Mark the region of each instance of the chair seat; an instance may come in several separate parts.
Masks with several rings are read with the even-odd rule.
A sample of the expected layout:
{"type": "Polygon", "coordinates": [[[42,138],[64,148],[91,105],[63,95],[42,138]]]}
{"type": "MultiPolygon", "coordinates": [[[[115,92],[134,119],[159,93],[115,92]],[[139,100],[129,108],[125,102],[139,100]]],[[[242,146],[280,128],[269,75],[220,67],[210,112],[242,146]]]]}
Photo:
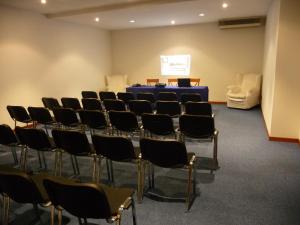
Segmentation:
{"type": "Polygon", "coordinates": [[[243,92],[234,93],[230,92],[229,94],[228,92],[228,98],[233,100],[236,99],[243,99],[243,101],[246,97],[246,94],[243,92]]]}

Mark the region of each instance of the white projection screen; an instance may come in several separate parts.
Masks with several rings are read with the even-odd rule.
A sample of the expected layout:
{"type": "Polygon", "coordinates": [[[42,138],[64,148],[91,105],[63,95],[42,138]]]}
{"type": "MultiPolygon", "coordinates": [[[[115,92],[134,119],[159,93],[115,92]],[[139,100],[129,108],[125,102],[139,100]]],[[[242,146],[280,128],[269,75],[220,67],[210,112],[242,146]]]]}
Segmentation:
{"type": "Polygon", "coordinates": [[[190,75],[190,71],[191,55],[162,55],[160,56],[161,62],[161,75],[169,76],[170,75],[181,75],[186,76],[190,75]]]}

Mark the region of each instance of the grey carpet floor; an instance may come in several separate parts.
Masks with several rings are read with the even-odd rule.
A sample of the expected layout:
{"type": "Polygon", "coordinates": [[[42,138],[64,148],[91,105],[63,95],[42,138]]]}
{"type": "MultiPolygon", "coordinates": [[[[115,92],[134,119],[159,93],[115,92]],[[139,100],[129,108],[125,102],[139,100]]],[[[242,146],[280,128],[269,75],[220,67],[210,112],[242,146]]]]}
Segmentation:
{"type": "MultiPolygon", "coordinates": [[[[191,208],[190,212],[186,213],[184,202],[167,202],[157,201],[144,197],[142,204],[136,204],[137,221],[139,225],[296,225],[300,224],[300,149],[298,144],[275,142],[268,141],[260,108],[245,110],[228,109],[223,105],[213,105],[215,115],[216,127],[219,131],[218,156],[220,168],[212,174],[205,170],[197,170],[197,196],[191,208]]],[[[186,189],[187,172],[180,170],[171,170],[156,168],[156,187],[166,195],[183,196],[186,189]]],[[[114,164],[116,184],[118,186],[127,186],[136,187],[136,165],[114,164]]],[[[188,141],[187,146],[188,151],[192,151],[201,156],[212,156],[212,144],[198,143],[194,141],[188,141]]],[[[25,225],[24,221],[19,219],[32,207],[13,203],[11,218],[13,224],[25,225]]],[[[83,180],[89,180],[91,160],[87,159],[79,159],[83,180]]],[[[0,164],[6,164],[12,161],[11,155],[2,149],[0,153],[0,164]]],[[[132,224],[131,211],[125,211],[123,215],[122,224],[127,225],[132,224]]],[[[68,155],[65,155],[65,163],[64,170],[67,176],[71,172],[68,155]]],[[[29,159],[32,169],[38,166],[34,151],[29,159]]],[[[77,219],[64,212],[69,219],[68,225],[78,224],[77,219]]],[[[103,220],[90,220],[90,222],[100,224],[108,224],[103,220]]],[[[54,156],[48,153],[47,158],[50,166],[54,156]]],[[[103,168],[103,183],[107,174],[103,168]]],[[[42,217],[47,220],[47,214],[42,217]]],[[[134,144],[138,143],[135,139],[134,144]]]]}

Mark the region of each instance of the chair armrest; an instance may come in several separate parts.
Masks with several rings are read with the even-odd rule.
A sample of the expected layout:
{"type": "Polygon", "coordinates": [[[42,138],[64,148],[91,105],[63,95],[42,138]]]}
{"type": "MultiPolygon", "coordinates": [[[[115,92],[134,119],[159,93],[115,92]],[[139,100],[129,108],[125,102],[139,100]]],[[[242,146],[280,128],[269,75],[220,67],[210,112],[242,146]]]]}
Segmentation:
{"type": "Polygon", "coordinates": [[[240,86],[235,85],[231,85],[227,87],[228,91],[235,92],[239,92],[241,90],[240,86]]]}

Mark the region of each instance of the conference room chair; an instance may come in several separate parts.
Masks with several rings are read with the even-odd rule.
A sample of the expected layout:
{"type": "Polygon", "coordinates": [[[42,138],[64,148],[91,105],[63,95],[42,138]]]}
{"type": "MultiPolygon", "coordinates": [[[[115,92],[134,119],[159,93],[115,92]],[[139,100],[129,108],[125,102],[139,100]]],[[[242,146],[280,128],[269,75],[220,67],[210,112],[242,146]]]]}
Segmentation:
{"type": "Polygon", "coordinates": [[[99,91],[99,96],[101,101],[103,101],[109,99],[117,99],[116,96],[117,95],[113,92],[109,91],[101,91],[100,93],[99,91]]]}
{"type": "Polygon", "coordinates": [[[167,137],[171,135],[177,140],[177,136],[174,127],[172,117],[168,115],[162,114],[157,114],[143,113],[141,119],[142,117],[142,127],[144,131],[144,136],[147,136],[153,138],[153,134],[155,136],[160,136],[167,137]]]}
{"type": "MultiPolygon", "coordinates": [[[[179,168],[188,170],[187,194],[186,195],[185,200],[187,211],[190,209],[192,200],[196,195],[196,171],[194,167],[195,159],[195,154],[191,152],[187,152],[186,148],[184,143],[174,140],[161,140],[145,138],[140,138],[140,145],[142,164],[148,162],[150,176],[149,189],[147,192],[151,196],[155,187],[155,170],[154,166],[165,168],[179,169],[179,168]]],[[[143,169],[140,171],[142,179],[144,179],[143,170],[145,165],[142,165],[143,169]]],[[[168,196],[160,196],[160,197],[168,199],[168,196]]],[[[142,180],[142,184],[144,183],[142,180]]]]}
{"type": "Polygon", "coordinates": [[[192,86],[199,86],[200,84],[200,78],[190,78],[191,87],[192,86]]]}
{"type": "Polygon", "coordinates": [[[2,225],[9,225],[9,213],[11,209],[11,201],[13,201],[22,204],[32,204],[34,208],[36,214],[36,218],[43,224],[38,206],[47,207],[50,205],[50,202],[47,194],[42,186],[43,175],[29,175],[22,171],[12,168],[8,167],[0,166],[0,190],[2,191],[3,199],[2,225]]]}
{"type": "Polygon", "coordinates": [[[82,101],[82,105],[84,110],[97,110],[102,111],[103,109],[102,105],[100,100],[95,98],[82,98],[81,101],[82,101]]]}
{"type": "Polygon", "coordinates": [[[187,102],[201,102],[202,100],[202,98],[200,94],[196,93],[182,93],[180,97],[180,100],[182,104],[185,104],[187,102]]]}
{"type": "Polygon", "coordinates": [[[152,104],[155,103],[156,100],[154,94],[152,93],[141,92],[136,94],[136,99],[139,100],[146,100],[152,103],[152,104]]]}
{"type": "MultiPolygon", "coordinates": [[[[133,225],[136,225],[135,203],[133,198],[134,190],[129,188],[114,188],[103,185],[99,185],[92,183],[79,183],[63,178],[52,177],[50,178],[46,178],[43,182],[51,202],[58,212],[58,224],[62,225],[62,210],[65,210],[72,215],[78,218],[80,224],[88,225],[87,219],[104,219],[109,223],[114,223],[117,225],[121,225],[122,213],[126,209],[132,208],[132,213],[133,225]]],[[[54,221],[54,213],[51,216],[51,221],[54,221]]],[[[54,212],[53,208],[50,212],[54,212]]]]}
{"type": "Polygon", "coordinates": [[[82,125],[79,120],[77,116],[76,111],[71,108],[55,108],[53,111],[54,116],[56,121],[59,125],[61,127],[67,129],[76,129],[83,130],[84,127],[82,125]]]}
{"type": "Polygon", "coordinates": [[[111,125],[113,134],[116,133],[117,135],[121,135],[123,134],[127,135],[129,134],[133,136],[137,132],[139,136],[141,133],[140,126],[139,126],[137,118],[135,113],[128,111],[115,111],[111,110],[113,111],[109,111],[108,116],[109,114],[109,118],[111,125]]]}
{"type": "Polygon", "coordinates": [[[82,98],[93,98],[97,99],[98,97],[97,92],[93,91],[83,91],[81,92],[82,98]]]}
{"type": "Polygon", "coordinates": [[[153,78],[155,79],[146,79],[147,86],[153,86],[157,84],[158,82],[159,84],[159,79],[153,78]]]}
{"type": "Polygon", "coordinates": [[[10,116],[14,121],[14,127],[16,127],[17,123],[18,122],[25,123],[28,127],[28,124],[33,122],[30,116],[26,110],[23,106],[14,106],[8,105],[7,108],[8,111],[10,116]]]}
{"type": "Polygon", "coordinates": [[[59,108],[63,107],[59,104],[59,102],[56,98],[48,97],[43,97],[42,100],[44,107],[48,108],[49,110],[53,110],[55,108],[59,108]]]}
{"type": "Polygon", "coordinates": [[[159,92],[157,96],[157,101],[178,101],[177,94],[174,92],[159,92]]]}
{"type": "Polygon", "coordinates": [[[212,165],[206,168],[206,169],[210,169],[212,171],[218,169],[219,167],[217,153],[218,155],[218,137],[219,131],[215,128],[214,117],[210,116],[190,115],[186,114],[179,116],[179,128],[180,140],[184,142],[186,138],[195,139],[203,142],[204,141],[212,142],[213,144],[213,150],[212,165]]]}
{"type": "MultiPolygon", "coordinates": [[[[118,162],[133,162],[137,164],[137,168],[139,171],[138,164],[138,157],[140,152],[138,148],[134,148],[132,141],[128,138],[120,136],[114,136],[96,135],[92,135],[92,140],[95,151],[98,156],[99,161],[97,179],[96,178],[97,184],[100,180],[100,176],[101,172],[100,170],[101,166],[101,160],[103,157],[107,160],[108,170],[107,172],[108,176],[108,180],[115,186],[113,166],[113,161],[118,162]]],[[[140,190],[139,182],[138,177],[137,186],[137,190],[140,190]]],[[[136,173],[139,174],[139,172],[136,173]]]]}
{"type": "Polygon", "coordinates": [[[97,162],[97,158],[92,147],[89,142],[86,134],[78,131],[68,130],[52,129],[52,135],[56,146],[59,150],[57,156],[55,166],[56,164],[58,169],[56,174],[61,174],[62,166],[62,155],[65,151],[70,155],[71,159],[72,167],[74,172],[74,176],[78,177],[80,175],[80,171],[78,163],[77,157],[90,157],[93,159],[92,168],[92,181],[95,181],[96,173],[97,162]]]}
{"type": "Polygon", "coordinates": [[[166,114],[172,117],[177,117],[181,115],[181,107],[178,101],[157,101],[156,104],[156,113],[159,114],[166,114]]]}
{"type": "Polygon", "coordinates": [[[112,111],[110,110],[119,111],[126,111],[126,107],[124,102],[122,100],[116,99],[107,99],[103,101],[104,106],[106,111],[112,111]]]}
{"type": "Polygon", "coordinates": [[[146,100],[133,100],[129,102],[129,108],[131,112],[134,112],[137,116],[141,116],[144,113],[153,113],[153,108],[151,102],[150,102],[146,100]]]}
{"type": "Polygon", "coordinates": [[[82,123],[86,125],[90,130],[90,133],[93,134],[97,131],[100,130],[106,133],[110,133],[109,128],[110,130],[110,126],[109,126],[105,115],[104,112],[95,110],[82,110],[80,111],[79,112],[80,118],[82,123]]]}
{"type": "Polygon", "coordinates": [[[77,111],[82,109],[82,108],[78,99],[76,98],[68,97],[64,97],[60,99],[62,100],[61,101],[64,108],[70,108],[77,111]]]}
{"type": "Polygon", "coordinates": [[[35,123],[37,126],[37,124],[41,124],[45,126],[44,127],[48,135],[48,127],[54,127],[52,126],[56,125],[56,121],[54,119],[51,115],[48,109],[43,107],[28,107],[27,109],[29,113],[30,116],[35,123]]]}
{"type": "Polygon", "coordinates": [[[9,126],[5,124],[1,124],[0,127],[0,144],[7,147],[11,150],[14,162],[14,166],[18,164],[18,159],[16,151],[16,149],[20,147],[19,145],[19,141],[18,141],[16,136],[13,130],[9,126]]]}
{"type": "MultiPolygon", "coordinates": [[[[26,172],[27,168],[27,154],[29,149],[34,150],[36,151],[38,155],[39,163],[40,170],[45,169],[43,170],[48,170],[48,168],[46,160],[44,153],[49,152],[55,152],[55,146],[53,141],[49,137],[44,130],[35,128],[28,128],[16,127],[16,134],[19,139],[21,144],[23,145],[23,148],[20,161],[21,168],[23,168],[26,172]]],[[[55,167],[54,170],[55,172],[55,167]]]]}
{"type": "Polygon", "coordinates": [[[187,102],[185,105],[185,112],[186,114],[197,115],[210,116],[214,117],[214,114],[212,112],[212,107],[210,103],[206,102],[187,102]]]}
{"type": "Polygon", "coordinates": [[[169,78],[168,81],[168,86],[178,86],[178,82],[177,78],[169,78]]]}
{"type": "Polygon", "coordinates": [[[123,100],[121,101],[125,101],[123,102],[128,105],[129,101],[134,100],[135,100],[135,97],[133,93],[129,92],[118,92],[117,95],[118,99],[123,100]]]}

